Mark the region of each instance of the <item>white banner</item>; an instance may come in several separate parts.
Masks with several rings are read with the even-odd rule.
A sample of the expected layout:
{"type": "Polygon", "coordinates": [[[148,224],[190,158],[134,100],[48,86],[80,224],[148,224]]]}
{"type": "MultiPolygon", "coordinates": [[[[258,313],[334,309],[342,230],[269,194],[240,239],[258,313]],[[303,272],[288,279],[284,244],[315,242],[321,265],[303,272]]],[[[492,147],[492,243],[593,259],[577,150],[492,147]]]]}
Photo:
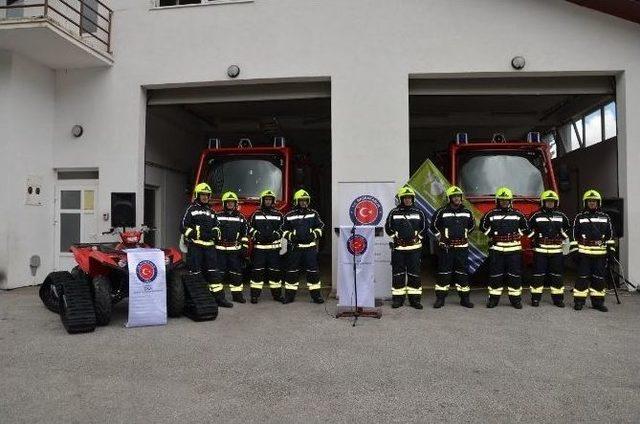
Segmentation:
{"type": "MultiPolygon", "coordinates": [[[[339,182],[339,200],[340,209],[339,226],[366,225],[383,228],[388,214],[395,206],[395,195],[398,185],[392,181],[384,182],[339,182]]],[[[375,264],[375,297],[380,299],[391,297],[391,252],[388,245],[389,239],[383,231],[375,239],[374,246],[375,264]]]]}
{"type": "Polygon", "coordinates": [[[340,226],[338,280],[338,306],[354,306],[356,302],[356,297],[354,281],[354,256],[355,258],[355,282],[357,286],[357,307],[375,307],[374,282],[374,242],[375,226],[361,226],[355,227],[355,232],[353,226],[340,226]]]}
{"type": "Polygon", "coordinates": [[[166,275],[164,253],[161,249],[149,249],[140,248],[136,249],[127,249],[129,280],[128,321],[125,327],[132,327],[158,325],[163,325],[167,323],[166,286],[166,275]]]}

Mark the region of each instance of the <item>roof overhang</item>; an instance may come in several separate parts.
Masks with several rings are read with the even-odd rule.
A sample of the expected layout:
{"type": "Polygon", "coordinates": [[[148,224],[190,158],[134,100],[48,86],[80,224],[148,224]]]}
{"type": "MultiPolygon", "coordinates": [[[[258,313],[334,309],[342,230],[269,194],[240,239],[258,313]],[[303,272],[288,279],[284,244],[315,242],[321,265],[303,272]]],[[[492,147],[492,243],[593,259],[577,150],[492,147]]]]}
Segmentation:
{"type": "Polygon", "coordinates": [[[608,14],[628,20],[633,22],[640,23],[640,0],[566,0],[572,3],[608,14]]]}

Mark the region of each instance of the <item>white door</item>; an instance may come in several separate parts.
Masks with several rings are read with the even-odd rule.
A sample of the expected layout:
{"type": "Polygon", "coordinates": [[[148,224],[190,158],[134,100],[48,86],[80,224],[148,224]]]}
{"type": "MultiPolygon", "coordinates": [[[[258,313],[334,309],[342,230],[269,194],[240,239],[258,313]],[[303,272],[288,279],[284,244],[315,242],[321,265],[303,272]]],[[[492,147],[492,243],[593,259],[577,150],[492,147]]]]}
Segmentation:
{"type": "Polygon", "coordinates": [[[59,181],[56,188],[55,207],[56,211],[54,224],[55,228],[55,270],[71,270],[76,264],[72,254],[69,249],[73,243],[93,243],[98,242],[98,219],[96,211],[98,208],[97,181],[84,181],[75,180],[71,181],[59,181]]]}

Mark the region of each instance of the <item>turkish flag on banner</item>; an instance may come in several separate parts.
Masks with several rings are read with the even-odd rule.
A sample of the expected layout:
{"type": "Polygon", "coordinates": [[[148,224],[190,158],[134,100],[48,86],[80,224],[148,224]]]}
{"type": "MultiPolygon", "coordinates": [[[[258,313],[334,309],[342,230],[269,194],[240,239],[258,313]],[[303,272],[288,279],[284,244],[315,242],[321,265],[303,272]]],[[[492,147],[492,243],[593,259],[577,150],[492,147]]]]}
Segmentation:
{"type": "Polygon", "coordinates": [[[357,285],[357,307],[375,307],[374,287],[375,259],[374,251],[375,245],[374,237],[376,228],[372,226],[340,226],[339,253],[338,280],[338,306],[356,306],[356,294],[354,281],[357,285]],[[355,275],[354,272],[354,258],[355,260],[355,275]]]}

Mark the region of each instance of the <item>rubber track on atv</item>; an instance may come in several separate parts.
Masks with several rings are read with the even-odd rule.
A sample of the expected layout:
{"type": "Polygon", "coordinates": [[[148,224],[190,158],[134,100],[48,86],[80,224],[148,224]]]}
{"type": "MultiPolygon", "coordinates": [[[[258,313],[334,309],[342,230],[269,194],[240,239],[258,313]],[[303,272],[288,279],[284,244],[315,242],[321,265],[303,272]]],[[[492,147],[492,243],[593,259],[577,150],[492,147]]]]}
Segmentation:
{"type": "Polygon", "coordinates": [[[95,330],[96,326],[96,317],[90,288],[86,281],[78,279],[74,279],[62,282],[62,294],[60,300],[60,315],[62,323],[69,334],[91,332],[95,330]]]}
{"type": "Polygon", "coordinates": [[[218,313],[218,306],[212,294],[209,290],[206,282],[203,280],[201,275],[196,275],[184,274],[182,278],[185,290],[185,306],[184,315],[195,321],[205,321],[216,320],[218,313]]]}
{"type": "Polygon", "coordinates": [[[59,295],[62,283],[75,279],[69,271],[57,271],[49,274],[44,281],[39,290],[39,296],[44,305],[51,311],[57,314],[59,313],[59,295]]]}

